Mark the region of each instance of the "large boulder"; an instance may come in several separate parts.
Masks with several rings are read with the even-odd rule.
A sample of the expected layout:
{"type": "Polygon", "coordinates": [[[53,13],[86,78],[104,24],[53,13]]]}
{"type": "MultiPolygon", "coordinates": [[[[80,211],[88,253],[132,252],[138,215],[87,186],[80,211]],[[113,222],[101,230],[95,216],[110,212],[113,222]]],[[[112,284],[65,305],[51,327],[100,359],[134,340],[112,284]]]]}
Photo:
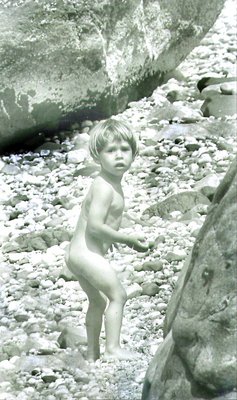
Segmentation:
{"type": "Polygon", "coordinates": [[[237,353],[236,342],[237,322],[236,318],[237,300],[236,296],[237,278],[236,270],[237,250],[236,242],[237,234],[237,205],[236,201],[237,185],[237,167],[235,161],[216,191],[209,213],[195,243],[193,250],[181,273],[167,310],[164,331],[165,339],[159,348],[147,372],[143,392],[142,400],[204,400],[208,399],[217,400],[236,400],[237,370],[237,353]]]}
{"type": "Polygon", "coordinates": [[[178,0],[165,1],[159,0],[148,0],[143,2],[136,0],[113,1],[109,0],[89,0],[85,2],[68,0],[6,0],[0,3],[0,68],[1,72],[0,93],[0,143],[2,150],[15,142],[21,142],[39,132],[51,132],[86,118],[95,119],[106,117],[124,110],[128,102],[148,95],[162,82],[166,73],[174,69],[200,41],[214,23],[222,8],[225,0],[178,0]]]}

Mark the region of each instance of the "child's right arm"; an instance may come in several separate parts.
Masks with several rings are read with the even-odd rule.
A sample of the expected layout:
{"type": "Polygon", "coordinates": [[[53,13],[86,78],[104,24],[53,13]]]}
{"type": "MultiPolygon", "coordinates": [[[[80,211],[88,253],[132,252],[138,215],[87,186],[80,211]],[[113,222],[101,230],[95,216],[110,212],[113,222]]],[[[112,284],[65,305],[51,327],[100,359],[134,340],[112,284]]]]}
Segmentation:
{"type": "Polygon", "coordinates": [[[145,242],[145,238],[141,235],[138,236],[134,235],[135,236],[129,236],[129,240],[128,243],[125,244],[129,245],[127,246],[139,252],[145,252],[149,250],[152,250],[154,247],[153,243],[149,243],[145,242]]]}

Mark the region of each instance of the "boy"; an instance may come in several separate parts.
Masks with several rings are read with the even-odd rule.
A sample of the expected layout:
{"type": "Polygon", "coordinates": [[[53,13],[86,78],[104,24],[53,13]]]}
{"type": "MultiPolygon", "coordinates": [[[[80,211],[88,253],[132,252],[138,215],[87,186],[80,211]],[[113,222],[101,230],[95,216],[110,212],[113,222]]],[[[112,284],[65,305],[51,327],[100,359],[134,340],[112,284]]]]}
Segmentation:
{"type": "Polygon", "coordinates": [[[133,236],[118,232],[120,225],[124,208],[124,197],[121,185],[121,181],[124,174],[130,167],[138,150],[137,143],[128,126],[123,122],[111,118],[98,124],[91,130],[89,149],[94,160],[100,164],[101,169],[99,174],[94,180],[82,204],[82,208],[76,228],[66,256],[66,262],[68,267],[78,280],[82,289],[87,293],[89,305],[86,317],[86,324],[88,344],[87,358],[94,361],[100,357],[99,337],[101,330],[103,315],[105,311],[105,327],[106,337],[105,358],[128,359],[133,357],[132,353],[120,347],[120,334],[124,307],[126,300],[126,293],[115,272],[104,257],[106,253],[113,243],[122,243],[139,252],[145,252],[149,249],[149,245],[144,243],[144,237],[133,236]],[[109,303],[106,309],[107,299],[109,303]]]}

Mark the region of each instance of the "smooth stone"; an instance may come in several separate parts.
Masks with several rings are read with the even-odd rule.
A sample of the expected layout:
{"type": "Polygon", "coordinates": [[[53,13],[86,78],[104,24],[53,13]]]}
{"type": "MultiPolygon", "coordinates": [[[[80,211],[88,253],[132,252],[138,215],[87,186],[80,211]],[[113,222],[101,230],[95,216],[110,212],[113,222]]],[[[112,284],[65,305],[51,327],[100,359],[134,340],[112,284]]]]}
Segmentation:
{"type": "Polygon", "coordinates": [[[219,162],[220,161],[228,160],[229,158],[229,152],[227,150],[223,149],[224,150],[217,150],[214,155],[214,157],[215,161],[219,162]]]}
{"type": "Polygon", "coordinates": [[[82,330],[76,327],[72,326],[68,326],[63,329],[57,340],[58,344],[59,344],[60,348],[66,348],[77,349],[80,344],[84,344],[83,345],[87,343],[87,339],[84,333],[82,330]]]}
{"type": "Polygon", "coordinates": [[[2,169],[1,171],[3,174],[10,175],[19,175],[21,172],[20,168],[18,166],[11,164],[5,164],[2,169]]]}
{"type": "Polygon", "coordinates": [[[84,371],[78,368],[76,368],[74,372],[73,370],[73,376],[76,382],[82,382],[86,384],[89,383],[90,379],[88,374],[84,371]]]}
{"type": "Polygon", "coordinates": [[[50,280],[42,280],[40,281],[40,285],[43,289],[47,289],[50,288],[54,286],[54,283],[50,280]]]}
{"type": "Polygon", "coordinates": [[[9,380],[11,381],[16,373],[17,373],[18,369],[11,361],[7,360],[2,360],[4,361],[0,361],[0,382],[8,381],[9,380]]]}
{"type": "Polygon", "coordinates": [[[178,101],[175,102],[171,104],[159,107],[154,107],[154,108],[148,117],[149,123],[151,124],[155,124],[163,120],[173,121],[176,122],[191,123],[199,121],[201,118],[201,113],[199,110],[195,110],[190,107],[186,102],[178,101]]]}
{"type": "Polygon", "coordinates": [[[165,303],[158,303],[156,306],[156,310],[160,312],[166,310],[167,306],[167,304],[165,303]]]}
{"type": "Polygon", "coordinates": [[[74,177],[81,176],[92,176],[100,170],[100,166],[94,163],[85,163],[87,164],[83,167],[79,168],[78,167],[75,171],[73,175],[74,177]]]}
{"type": "Polygon", "coordinates": [[[173,124],[164,127],[156,133],[156,134],[152,136],[152,140],[159,141],[163,139],[169,139],[174,141],[180,137],[185,138],[186,136],[190,137],[200,138],[204,138],[209,135],[208,134],[208,130],[204,127],[196,124],[173,124]]]}
{"type": "Polygon", "coordinates": [[[206,153],[202,153],[204,154],[201,154],[199,158],[197,160],[198,165],[202,165],[200,166],[210,163],[212,163],[212,156],[211,158],[210,154],[206,153]]]}
{"type": "Polygon", "coordinates": [[[185,251],[181,249],[175,249],[172,251],[170,251],[164,256],[166,260],[170,262],[173,261],[179,261],[185,259],[187,255],[185,251]]]}
{"type": "Polygon", "coordinates": [[[23,322],[28,320],[29,319],[29,315],[25,313],[16,313],[14,316],[15,320],[18,322],[23,322]]]}
{"type": "Polygon", "coordinates": [[[228,116],[231,116],[236,114],[237,98],[236,94],[230,95],[219,94],[215,94],[210,97],[206,98],[206,99],[201,107],[201,111],[202,111],[204,117],[208,117],[213,116],[217,118],[228,116]]]}
{"type": "Polygon", "coordinates": [[[155,148],[153,147],[155,146],[148,146],[148,147],[140,151],[140,155],[142,156],[151,157],[155,157],[157,154],[157,152],[155,148]]]}
{"type": "Polygon", "coordinates": [[[127,288],[126,287],[127,298],[130,299],[138,297],[142,294],[143,291],[141,286],[137,283],[133,283],[132,285],[127,288]]]}
{"type": "Polygon", "coordinates": [[[163,269],[163,265],[162,261],[158,260],[152,260],[154,261],[149,261],[145,262],[142,266],[142,270],[145,271],[152,271],[157,272],[162,270],[163,269]]]}
{"type": "Polygon", "coordinates": [[[202,193],[209,198],[211,196],[213,196],[222,178],[222,176],[218,176],[217,174],[209,174],[195,184],[194,188],[202,193]]]}
{"type": "Polygon", "coordinates": [[[44,143],[36,148],[35,151],[40,153],[41,156],[47,156],[52,152],[57,151],[61,149],[61,145],[57,143],[48,141],[44,143]]]}
{"type": "Polygon", "coordinates": [[[142,293],[143,295],[154,296],[159,293],[159,287],[156,283],[150,282],[152,283],[145,283],[141,285],[142,289],[142,293]]]}
{"type": "Polygon", "coordinates": [[[73,164],[79,164],[85,161],[85,160],[88,156],[88,152],[84,149],[78,149],[76,150],[72,150],[67,153],[67,162],[73,164]]]}
{"type": "Polygon", "coordinates": [[[220,90],[223,94],[228,95],[230,95],[237,94],[237,81],[233,82],[230,82],[221,84],[220,86],[220,90]]]}
{"type": "Polygon", "coordinates": [[[185,145],[185,149],[186,147],[187,151],[189,151],[193,152],[200,149],[201,145],[197,142],[192,141],[194,142],[189,141],[191,142],[186,142],[185,145]]]}
{"type": "Polygon", "coordinates": [[[198,204],[205,204],[209,206],[210,202],[206,196],[201,193],[197,191],[185,191],[169,196],[166,199],[151,206],[144,211],[142,218],[145,216],[151,217],[155,215],[159,216],[163,218],[169,218],[169,214],[174,211],[179,211],[183,213],[188,211],[198,204]]]}
{"type": "Polygon", "coordinates": [[[46,370],[46,368],[42,370],[41,377],[44,382],[47,383],[55,382],[57,379],[57,374],[56,376],[52,369],[47,368],[46,370]]]}
{"type": "Polygon", "coordinates": [[[59,278],[61,278],[65,280],[66,281],[77,281],[77,279],[73,273],[69,270],[66,264],[67,263],[63,263],[63,265],[59,275],[59,278]]]}

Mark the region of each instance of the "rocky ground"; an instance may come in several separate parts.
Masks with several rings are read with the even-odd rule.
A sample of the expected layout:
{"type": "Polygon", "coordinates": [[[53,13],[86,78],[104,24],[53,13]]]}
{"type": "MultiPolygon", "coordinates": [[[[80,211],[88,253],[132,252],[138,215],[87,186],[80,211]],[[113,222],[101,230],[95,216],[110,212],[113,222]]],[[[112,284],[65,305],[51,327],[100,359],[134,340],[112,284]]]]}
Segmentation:
{"type": "MultiPolygon", "coordinates": [[[[130,121],[140,140],[140,153],[124,180],[124,189],[127,206],[122,225],[125,232],[144,232],[148,240],[156,240],[156,246],[153,251],[144,255],[122,246],[109,253],[108,257],[127,289],[129,299],[126,306],[122,334],[122,344],[138,354],[134,361],[107,362],[102,358],[93,364],[83,360],[86,351],[84,321],[87,304],[86,297],[75,281],[69,280],[64,271],[64,253],[79,214],[81,202],[96,172],[96,168],[87,154],[88,131],[92,121],[85,121],[79,129],[74,129],[73,133],[63,132],[34,151],[2,156],[0,160],[1,178],[0,208],[2,252],[0,270],[1,295],[0,308],[0,400],[56,400],[60,399],[103,400],[140,400],[145,371],[162,339],[165,311],[180,270],[193,244],[207,212],[209,202],[219,182],[224,175],[234,157],[236,149],[236,127],[235,116],[212,117],[204,118],[200,110],[203,101],[196,87],[197,81],[204,76],[236,76],[235,65],[236,39],[235,2],[228,0],[226,6],[217,22],[201,43],[179,67],[185,79],[171,79],[153,93],[151,97],[132,103],[122,116],[130,121]]],[[[101,341],[103,351],[104,332],[101,341]]]]}

